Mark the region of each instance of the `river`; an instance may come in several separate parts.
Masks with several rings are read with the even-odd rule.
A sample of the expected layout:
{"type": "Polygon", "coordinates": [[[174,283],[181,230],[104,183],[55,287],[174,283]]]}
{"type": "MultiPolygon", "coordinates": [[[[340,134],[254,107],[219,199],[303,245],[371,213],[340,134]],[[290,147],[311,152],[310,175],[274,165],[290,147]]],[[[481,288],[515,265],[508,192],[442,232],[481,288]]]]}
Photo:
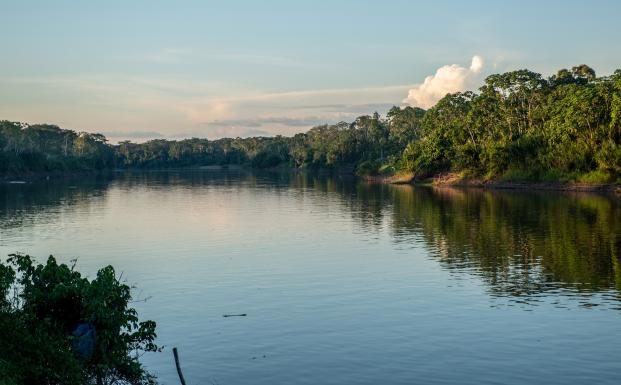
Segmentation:
{"type": "Polygon", "coordinates": [[[135,305],[142,319],[154,319],[158,325],[158,343],[165,346],[164,352],[142,356],[142,361],[165,384],[178,384],[171,348],[178,347],[187,384],[517,384],[618,383],[621,373],[621,198],[580,193],[493,191],[368,184],[351,178],[312,175],[203,170],[118,173],[64,181],[0,186],[0,253],[24,252],[43,260],[51,253],[64,263],[78,257],[77,268],[92,278],[101,266],[111,264],[134,289],[135,305]],[[243,312],[244,317],[222,317],[243,312]]]}

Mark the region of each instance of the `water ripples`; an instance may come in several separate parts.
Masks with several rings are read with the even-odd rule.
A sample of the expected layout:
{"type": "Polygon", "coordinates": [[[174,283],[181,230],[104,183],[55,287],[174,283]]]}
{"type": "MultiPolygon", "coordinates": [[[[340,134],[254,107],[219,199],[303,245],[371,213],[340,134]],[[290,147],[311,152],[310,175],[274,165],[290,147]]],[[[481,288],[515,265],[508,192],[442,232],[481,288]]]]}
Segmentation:
{"type": "MultiPolygon", "coordinates": [[[[78,267],[91,276],[102,265],[111,264],[139,289],[135,296],[149,300],[135,303],[142,317],[158,320],[159,343],[180,348],[185,373],[189,383],[250,384],[294,383],[299,384],[412,384],[503,384],[595,382],[607,384],[617,383],[621,355],[619,331],[621,294],[621,207],[617,198],[594,195],[496,192],[371,185],[347,179],[297,174],[267,174],[173,171],[123,174],[75,182],[0,187],[0,253],[23,251],[42,258],[52,252],[65,262],[79,255],[78,267]],[[247,313],[247,317],[222,318],[222,314],[247,313]]],[[[157,373],[163,383],[178,383],[169,350],[162,354],[144,356],[145,363],[157,373]]]]}

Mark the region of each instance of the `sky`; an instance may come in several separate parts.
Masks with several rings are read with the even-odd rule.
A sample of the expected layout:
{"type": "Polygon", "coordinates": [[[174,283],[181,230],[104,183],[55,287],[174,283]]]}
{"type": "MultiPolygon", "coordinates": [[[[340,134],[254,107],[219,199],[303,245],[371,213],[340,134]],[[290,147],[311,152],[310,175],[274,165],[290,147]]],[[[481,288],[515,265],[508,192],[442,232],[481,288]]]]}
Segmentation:
{"type": "Polygon", "coordinates": [[[56,1],[0,0],[0,120],[55,124],[73,130],[104,133],[112,142],[127,139],[139,142],[153,138],[219,137],[293,135],[319,124],[353,120],[357,116],[375,112],[385,113],[392,105],[430,107],[446,93],[478,88],[488,74],[526,68],[549,76],[559,69],[585,63],[594,68],[599,75],[606,75],[621,67],[621,1],[524,0],[520,1],[352,1],[347,0],[281,1],[138,1],[56,1]]]}

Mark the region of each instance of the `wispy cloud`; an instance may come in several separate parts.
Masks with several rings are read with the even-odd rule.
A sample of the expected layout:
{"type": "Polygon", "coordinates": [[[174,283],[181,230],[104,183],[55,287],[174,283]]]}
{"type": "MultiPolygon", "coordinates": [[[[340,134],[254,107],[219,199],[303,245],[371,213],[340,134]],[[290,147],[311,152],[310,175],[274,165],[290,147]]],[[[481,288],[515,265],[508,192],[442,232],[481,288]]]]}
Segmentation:
{"type": "Polygon", "coordinates": [[[167,136],[157,131],[125,131],[120,130],[116,131],[105,131],[99,132],[109,138],[118,138],[133,139],[156,138],[164,138],[167,136]]]}
{"type": "Polygon", "coordinates": [[[155,63],[158,64],[170,64],[186,62],[191,59],[192,54],[192,50],[188,48],[183,48],[175,47],[173,48],[166,48],[155,51],[143,52],[129,57],[135,61],[155,63]]]}
{"type": "Polygon", "coordinates": [[[169,65],[167,64],[206,64],[218,62],[221,63],[230,63],[247,65],[278,67],[303,68],[313,68],[326,66],[324,64],[303,60],[290,56],[263,51],[239,51],[231,50],[227,51],[196,47],[172,47],[153,51],[141,52],[137,53],[130,57],[130,61],[169,65]]]}
{"type": "Polygon", "coordinates": [[[176,137],[182,134],[212,138],[227,136],[272,135],[291,135],[321,124],[352,120],[357,116],[378,111],[383,114],[413,85],[399,85],[276,91],[249,89],[233,85],[195,82],[191,80],[166,76],[126,76],[104,74],[46,77],[0,78],[0,117],[31,122],[52,122],[80,130],[103,132],[112,138],[144,140],[151,138],[176,137]],[[14,99],[19,92],[28,103],[4,103],[14,99]]]}
{"type": "Polygon", "coordinates": [[[232,126],[224,125],[220,126],[216,125],[206,125],[194,130],[181,133],[171,136],[174,139],[181,139],[191,137],[196,137],[214,139],[226,137],[233,138],[239,137],[246,138],[244,137],[267,136],[273,136],[274,132],[271,130],[265,130],[257,127],[237,126],[232,126]]]}
{"type": "Polygon", "coordinates": [[[281,117],[264,117],[240,119],[218,120],[205,123],[206,126],[213,127],[235,127],[239,126],[246,127],[260,127],[266,125],[284,125],[294,127],[305,127],[320,124],[326,121],[324,118],[316,117],[308,117],[296,118],[283,116],[281,117]]]}

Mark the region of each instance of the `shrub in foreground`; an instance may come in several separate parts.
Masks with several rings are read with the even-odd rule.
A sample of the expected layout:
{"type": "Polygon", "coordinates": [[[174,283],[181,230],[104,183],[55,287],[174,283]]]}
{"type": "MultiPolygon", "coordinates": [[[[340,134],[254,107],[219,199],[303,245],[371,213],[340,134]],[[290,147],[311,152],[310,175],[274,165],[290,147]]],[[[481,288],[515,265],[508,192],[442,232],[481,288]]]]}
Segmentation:
{"type": "Polygon", "coordinates": [[[83,384],[154,384],[154,379],[141,365],[138,358],[141,353],[160,350],[155,343],[155,321],[140,322],[135,309],[129,307],[131,299],[130,287],[120,282],[111,266],[99,270],[96,277],[90,280],[66,264],[59,264],[51,255],[44,265],[35,263],[30,256],[14,254],[4,263],[0,262],[0,385],[25,384],[60,384],[64,385],[83,384]]]}

